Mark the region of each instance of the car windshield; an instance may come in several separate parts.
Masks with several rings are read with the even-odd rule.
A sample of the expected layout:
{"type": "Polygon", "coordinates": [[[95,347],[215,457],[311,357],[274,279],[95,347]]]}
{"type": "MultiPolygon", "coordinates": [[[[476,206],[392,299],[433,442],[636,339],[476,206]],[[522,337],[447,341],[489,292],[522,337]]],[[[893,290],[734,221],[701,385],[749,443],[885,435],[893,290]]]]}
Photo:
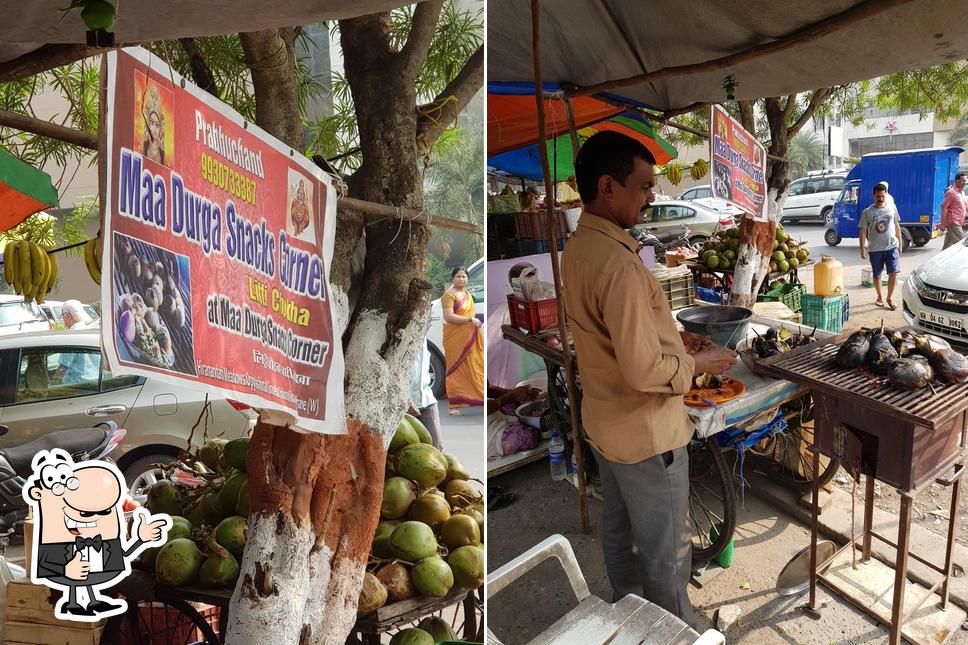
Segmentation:
{"type": "Polygon", "coordinates": [[[484,276],[485,262],[478,262],[468,270],[468,279],[467,290],[477,302],[479,296],[483,296],[484,288],[484,276]]]}
{"type": "Polygon", "coordinates": [[[45,321],[44,317],[37,307],[37,306],[31,303],[19,302],[9,302],[0,304],[0,326],[17,325],[27,322],[45,321]]]}

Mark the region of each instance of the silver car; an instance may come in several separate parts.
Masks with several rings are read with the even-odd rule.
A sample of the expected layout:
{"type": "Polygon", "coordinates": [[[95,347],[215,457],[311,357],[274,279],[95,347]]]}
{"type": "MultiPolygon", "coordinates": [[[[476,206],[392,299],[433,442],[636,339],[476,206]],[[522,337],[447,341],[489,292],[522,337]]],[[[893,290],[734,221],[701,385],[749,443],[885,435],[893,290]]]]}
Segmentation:
{"type": "Polygon", "coordinates": [[[128,432],[112,455],[134,495],[142,495],[146,487],[157,480],[158,472],[151,464],[169,461],[186,447],[194,425],[193,446],[201,445],[204,432],[210,437],[237,438],[247,432],[252,424],[252,415],[246,405],[209,395],[210,407],[203,415],[206,395],[198,390],[174,386],[144,377],[113,375],[102,363],[99,333],[83,330],[28,334],[0,338],[0,365],[6,385],[0,394],[0,449],[20,445],[53,431],[87,427],[109,419],[128,432]]]}
{"type": "Polygon", "coordinates": [[[52,325],[35,302],[25,302],[23,296],[3,294],[0,298],[0,336],[16,335],[27,332],[49,331],[52,325]]]}
{"type": "Polygon", "coordinates": [[[659,234],[678,231],[681,226],[686,226],[690,231],[690,243],[695,244],[703,242],[722,229],[728,228],[734,225],[733,216],[718,212],[695,202],[676,200],[667,200],[653,204],[645,211],[642,224],[635,226],[659,234]]]}

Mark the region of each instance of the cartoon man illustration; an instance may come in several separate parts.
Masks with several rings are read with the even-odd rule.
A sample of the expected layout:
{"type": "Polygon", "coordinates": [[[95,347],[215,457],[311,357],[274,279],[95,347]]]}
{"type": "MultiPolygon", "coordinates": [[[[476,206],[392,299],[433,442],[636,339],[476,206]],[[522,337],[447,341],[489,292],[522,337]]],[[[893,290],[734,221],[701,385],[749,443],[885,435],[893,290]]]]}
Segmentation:
{"type": "Polygon", "coordinates": [[[87,460],[76,465],[68,453],[60,449],[37,452],[32,462],[33,474],[24,488],[24,499],[32,506],[38,527],[34,534],[34,553],[31,576],[33,582],[66,592],[54,609],[56,618],[91,622],[126,611],[126,602],[102,597],[97,591],[130,574],[130,561],[143,549],[154,544],[163,544],[172,523],[170,516],[162,514],[149,516],[144,509],[136,509],[129,539],[123,536],[124,519],[121,506],[123,499],[123,478],[113,463],[87,460]],[[80,603],[79,588],[86,592],[87,606],[80,603]]]}

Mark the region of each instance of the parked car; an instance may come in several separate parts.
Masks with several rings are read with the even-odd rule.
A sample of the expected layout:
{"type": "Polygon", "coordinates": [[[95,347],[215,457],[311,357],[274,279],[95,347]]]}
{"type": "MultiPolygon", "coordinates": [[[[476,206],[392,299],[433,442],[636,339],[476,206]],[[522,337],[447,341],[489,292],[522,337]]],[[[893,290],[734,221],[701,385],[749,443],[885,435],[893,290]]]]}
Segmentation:
{"type": "MultiPolygon", "coordinates": [[[[50,322],[51,330],[65,329],[61,318],[63,301],[46,301],[38,306],[50,322]]],[[[100,317],[97,311],[89,304],[83,304],[83,308],[87,318],[85,322],[89,327],[94,328],[100,327],[100,317]]]]}
{"type": "MultiPolygon", "coordinates": [[[[446,368],[443,340],[443,322],[441,300],[432,301],[431,312],[431,320],[428,338],[431,355],[431,385],[435,397],[439,400],[446,398],[445,380],[446,368]]],[[[468,267],[468,283],[466,288],[475,301],[477,308],[477,317],[483,321],[484,305],[485,301],[484,280],[486,265],[484,258],[480,258],[468,267]]]]}
{"type": "Polygon", "coordinates": [[[48,319],[35,302],[25,302],[23,296],[13,295],[0,295],[0,336],[17,335],[27,332],[50,331],[51,325],[48,319]]]}
{"type": "Polygon", "coordinates": [[[908,324],[946,339],[956,344],[968,347],[968,270],[968,245],[963,241],[944,250],[925,262],[913,271],[902,287],[903,315],[908,324]]]}
{"type": "Polygon", "coordinates": [[[710,185],[704,185],[691,188],[679,196],[678,200],[690,201],[694,202],[714,211],[736,217],[740,217],[743,213],[742,209],[737,206],[730,201],[714,197],[713,198],[712,189],[710,185]]]}
{"type": "Polygon", "coordinates": [[[790,185],[787,197],[784,202],[781,217],[781,223],[797,222],[801,220],[809,219],[826,222],[829,218],[833,211],[833,206],[844,187],[846,176],[845,171],[812,171],[802,178],[793,181],[790,185]]]}
{"type": "MultiPolygon", "coordinates": [[[[193,427],[202,419],[194,433],[194,443],[200,444],[206,419],[202,415],[206,394],[194,388],[178,387],[153,379],[127,375],[113,375],[102,362],[99,334],[88,330],[28,334],[0,339],[0,377],[5,385],[0,392],[0,449],[24,444],[52,431],[86,427],[110,419],[128,432],[112,457],[125,477],[133,495],[143,495],[147,487],[161,474],[152,464],[169,461],[185,448],[193,427]],[[65,363],[74,371],[62,375],[65,363]]],[[[207,413],[207,436],[241,437],[252,425],[248,406],[209,394],[210,407],[207,413]]]]}
{"type": "Polygon", "coordinates": [[[721,229],[733,226],[735,220],[732,216],[718,212],[693,201],[687,201],[675,200],[652,204],[645,212],[642,223],[634,229],[645,229],[658,235],[675,233],[684,225],[690,230],[689,240],[692,245],[703,242],[712,236],[721,229]]]}

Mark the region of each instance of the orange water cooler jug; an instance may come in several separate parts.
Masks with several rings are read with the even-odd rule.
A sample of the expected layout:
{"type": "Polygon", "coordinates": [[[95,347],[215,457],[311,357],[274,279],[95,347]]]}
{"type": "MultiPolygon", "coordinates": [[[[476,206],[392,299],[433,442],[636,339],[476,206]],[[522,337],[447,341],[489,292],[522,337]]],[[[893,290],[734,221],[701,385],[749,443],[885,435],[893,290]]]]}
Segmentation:
{"type": "Polygon", "coordinates": [[[843,264],[838,260],[830,256],[822,256],[820,262],[815,265],[814,270],[814,293],[821,296],[826,296],[837,295],[843,293],[843,264]]]}

